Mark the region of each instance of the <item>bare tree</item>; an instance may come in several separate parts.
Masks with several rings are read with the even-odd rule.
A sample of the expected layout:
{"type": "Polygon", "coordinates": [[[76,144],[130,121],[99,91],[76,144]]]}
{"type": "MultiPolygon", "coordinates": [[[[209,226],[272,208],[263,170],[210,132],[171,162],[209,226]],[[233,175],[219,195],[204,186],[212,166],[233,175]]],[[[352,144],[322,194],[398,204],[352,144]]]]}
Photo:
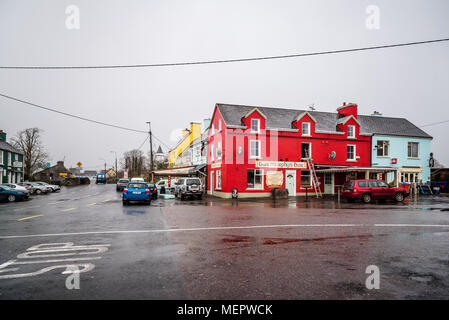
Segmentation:
{"type": "Polygon", "coordinates": [[[41,138],[42,129],[37,128],[28,128],[17,133],[16,136],[11,139],[11,143],[18,149],[23,152],[24,156],[24,167],[25,179],[30,179],[35,170],[37,165],[41,165],[47,161],[49,157],[47,153],[45,152],[41,138]]]}
{"type": "Polygon", "coordinates": [[[128,175],[131,177],[136,177],[141,176],[145,174],[146,168],[146,158],[141,150],[135,149],[131,150],[124,153],[124,157],[122,161],[122,166],[126,169],[128,170],[128,175]]]}

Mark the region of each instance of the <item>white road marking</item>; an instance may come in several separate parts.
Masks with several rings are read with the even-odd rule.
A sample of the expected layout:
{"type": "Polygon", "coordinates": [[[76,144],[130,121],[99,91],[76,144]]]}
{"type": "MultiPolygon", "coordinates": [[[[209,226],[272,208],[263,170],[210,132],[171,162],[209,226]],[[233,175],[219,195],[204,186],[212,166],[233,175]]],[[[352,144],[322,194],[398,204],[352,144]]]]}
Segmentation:
{"type": "Polygon", "coordinates": [[[62,209],[61,212],[66,212],[71,211],[77,209],[75,208],[69,208],[67,209],[62,209]]]}
{"type": "Polygon", "coordinates": [[[86,205],[88,206],[92,206],[97,204],[95,203],[91,203],[91,204],[86,205]]]}
{"type": "Polygon", "coordinates": [[[39,214],[37,215],[26,217],[19,219],[18,220],[18,221],[22,221],[34,218],[43,216],[43,214],[39,214]]]}
{"type": "Polygon", "coordinates": [[[84,268],[75,272],[88,272],[95,268],[95,265],[91,263],[85,263],[75,262],[73,261],[88,260],[97,260],[102,258],[100,257],[77,257],[77,255],[86,255],[103,253],[107,251],[110,244],[98,244],[74,246],[72,242],[68,242],[64,243],[46,243],[33,246],[27,249],[26,252],[17,255],[17,259],[10,260],[0,265],[0,279],[11,279],[36,276],[55,269],[65,269],[61,274],[69,274],[74,272],[67,269],[74,266],[81,267],[84,268]],[[16,272],[21,268],[8,268],[9,266],[16,265],[28,265],[46,263],[62,263],[64,264],[49,266],[34,272],[23,273],[5,274],[7,272],[16,272]],[[38,259],[48,257],[59,257],[61,256],[75,256],[70,258],[55,259],[37,260],[38,259]]]}
{"type": "Polygon", "coordinates": [[[399,224],[322,224],[292,224],[288,225],[261,225],[251,226],[209,227],[187,228],[165,229],[128,230],[95,231],[59,233],[45,234],[18,235],[0,236],[0,239],[25,238],[40,237],[66,236],[98,234],[115,234],[138,233],[153,233],[176,232],[203,231],[224,230],[254,229],[267,228],[307,228],[338,227],[342,228],[361,227],[369,228],[374,227],[382,227],[386,226],[393,227],[418,227],[416,228],[424,227],[449,228],[449,225],[441,225],[399,224]]]}

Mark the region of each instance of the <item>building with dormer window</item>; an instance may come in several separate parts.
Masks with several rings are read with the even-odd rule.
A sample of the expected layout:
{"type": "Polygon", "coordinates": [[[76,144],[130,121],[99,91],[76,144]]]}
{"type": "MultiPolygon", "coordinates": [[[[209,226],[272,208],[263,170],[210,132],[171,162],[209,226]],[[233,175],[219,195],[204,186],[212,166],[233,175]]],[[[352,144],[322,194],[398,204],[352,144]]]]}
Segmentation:
{"type": "MultiPolygon", "coordinates": [[[[372,138],[376,124],[381,127],[382,119],[378,117],[358,115],[358,105],[344,103],[335,113],[253,106],[222,104],[216,104],[211,121],[208,142],[208,193],[214,195],[227,198],[231,197],[233,189],[237,189],[239,197],[270,197],[272,187],[288,189],[290,196],[302,195],[311,188],[313,171],[315,171],[320,191],[325,194],[334,194],[347,180],[386,177],[390,174],[395,177],[394,182],[398,183],[398,168],[390,165],[372,165],[372,138]]],[[[404,126],[409,122],[404,119],[397,119],[404,126]]],[[[409,149],[414,150],[413,144],[409,149]]]]}

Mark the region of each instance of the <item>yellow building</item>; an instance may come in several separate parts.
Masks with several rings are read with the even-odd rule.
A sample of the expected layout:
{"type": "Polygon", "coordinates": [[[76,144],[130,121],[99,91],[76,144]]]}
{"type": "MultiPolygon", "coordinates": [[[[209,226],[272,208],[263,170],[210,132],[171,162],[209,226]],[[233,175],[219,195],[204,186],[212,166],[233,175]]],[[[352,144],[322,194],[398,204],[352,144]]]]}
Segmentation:
{"type": "MultiPolygon", "coordinates": [[[[178,143],[177,143],[176,147],[169,152],[169,167],[173,167],[180,162],[178,158],[182,156],[183,152],[190,148],[193,142],[197,138],[201,137],[201,122],[190,122],[190,129],[184,129],[182,133],[182,137],[178,143]]],[[[183,163],[186,161],[182,161],[183,163]]]]}

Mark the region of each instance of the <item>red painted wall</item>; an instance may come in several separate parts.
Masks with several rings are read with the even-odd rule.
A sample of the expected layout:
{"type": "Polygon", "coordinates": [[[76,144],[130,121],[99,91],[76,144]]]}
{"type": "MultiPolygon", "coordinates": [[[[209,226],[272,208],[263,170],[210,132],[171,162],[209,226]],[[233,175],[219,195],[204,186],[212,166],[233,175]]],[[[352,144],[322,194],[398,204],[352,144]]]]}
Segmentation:
{"type": "MultiPolygon", "coordinates": [[[[256,111],[246,118],[242,118],[242,122],[248,129],[239,129],[227,128],[222,119],[222,131],[218,133],[218,120],[223,118],[216,107],[212,121],[215,126],[215,136],[209,131],[208,160],[208,172],[222,170],[222,187],[221,192],[232,192],[232,188],[236,188],[241,192],[271,192],[266,186],[265,176],[264,177],[264,189],[251,191],[246,189],[247,185],[247,168],[255,168],[255,159],[249,159],[249,140],[261,140],[261,158],[257,160],[272,161],[301,161],[301,142],[311,142],[311,155],[313,163],[321,165],[330,165],[370,167],[370,158],[371,138],[367,136],[360,136],[359,127],[355,120],[351,119],[344,125],[339,125],[342,134],[316,133],[314,121],[307,115],[298,121],[292,122],[292,129],[300,129],[296,132],[265,130],[266,126],[264,117],[256,111]],[[215,145],[214,152],[216,152],[219,140],[222,144],[222,160],[217,160],[216,153],[214,164],[221,162],[221,167],[212,169],[211,164],[211,145],[215,145]],[[347,162],[347,144],[352,144],[356,146],[356,155],[360,158],[355,162],[347,162]],[[301,126],[302,122],[311,122],[311,134],[309,138],[301,135],[301,126]],[[260,133],[251,133],[250,122],[252,118],[260,119],[260,133]],[[347,125],[356,125],[355,139],[347,139],[347,125]],[[329,155],[332,151],[336,151],[336,159],[330,159],[329,155]],[[237,151],[240,146],[244,147],[240,156],[237,151]]],[[[298,169],[296,179],[297,193],[306,191],[300,187],[301,170],[298,169]]],[[[285,169],[273,169],[263,168],[265,175],[267,171],[285,171],[285,169]]],[[[283,183],[285,188],[285,174],[283,183]]],[[[210,184],[210,173],[208,179],[210,184]]],[[[325,185],[323,180],[321,186],[325,185]]]]}

